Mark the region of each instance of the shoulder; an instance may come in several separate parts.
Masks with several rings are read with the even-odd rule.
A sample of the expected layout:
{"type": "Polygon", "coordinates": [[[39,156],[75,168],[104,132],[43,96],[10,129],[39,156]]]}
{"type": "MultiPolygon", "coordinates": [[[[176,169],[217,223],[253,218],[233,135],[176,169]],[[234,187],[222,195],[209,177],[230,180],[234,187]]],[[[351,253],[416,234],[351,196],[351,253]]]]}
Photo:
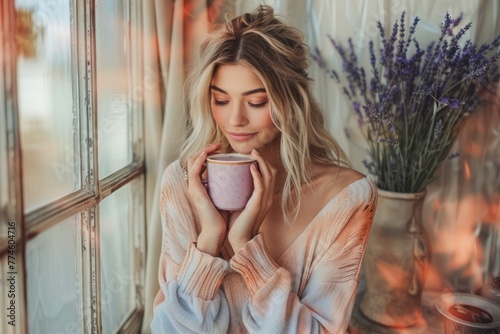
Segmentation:
{"type": "Polygon", "coordinates": [[[336,181],[342,189],[348,188],[350,193],[361,199],[365,199],[367,201],[372,201],[376,199],[377,191],[375,186],[372,180],[367,176],[355,170],[349,168],[343,167],[336,167],[339,168],[338,176],[336,179],[336,181]]]}
{"type": "Polygon", "coordinates": [[[353,169],[334,165],[322,165],[315,165],[313,171],[311,179],[312,183],[312,190],[315,196],[315,202],[319,204],[321,203],[321,207],[327,206],[337,212],[340,208],[344,212],[355,212],[359,210],[363,210],[374,211],[377,200],[377,190],[372,180],[363,174],[353,169]],[[337,205],[332,204],[337,203],[337,205]]]}
{"type": "MultiPolygon", "coordinates": [[[[329,213],[324,217],[337,217],[342,218],[335,221],[336,230],[340,233],[340,231],[364,231],[368,234],[368,229],[371,225],[376,208],[377,200],[377,190],[375,185],[371,178],[355,170],[345,167],[331,166],[325,169],[324,182],[327,196],[330,200],[328,208],[329,213]]],[[[331,222],[324,225],[331,229],[332,219],[331,222]]],[[[351,240],[349,238],[344,240],[351,240]]]]}
{"type": "Polygon", "coordinates": [[[328,175],[330,176],[329,180],[337,185],[337,189],[341,190],[348,187],[352,185],[356,182],[365,179],[366,177],[365,175],[353,169],[345,167],[333,166],[329,166],[329,171],[328,175]]]}
{"type": "Polygon", "coordinates": [[[350,168],[333,165],[318,164],[313,167],[312,177],[312,181],[314,188],[321,191],[325,197],[330,198],[334,197],[348,188],[349,189],[353,188],[354,191],[364,191],[373,192],[374,188],[373,183],[370,178],[355,170],[350,168]]]}

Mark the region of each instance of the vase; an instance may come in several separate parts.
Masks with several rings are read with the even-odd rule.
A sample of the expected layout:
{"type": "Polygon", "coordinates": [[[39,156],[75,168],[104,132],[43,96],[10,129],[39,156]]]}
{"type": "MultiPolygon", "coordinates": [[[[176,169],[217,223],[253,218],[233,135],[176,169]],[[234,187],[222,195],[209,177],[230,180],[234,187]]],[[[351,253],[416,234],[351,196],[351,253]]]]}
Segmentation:
{"type": "Polygon", "coordinates": [[[360,305],[360,310],[365,317],[381,325],[396,328],[407,328],[425,322],[421,310],[421,300],[424,283],[430,259],[430,245],[428,235],[422,224],[422,209],[426,191],[415,193],[399,193],[378,189],[378,202],[363,263],[363,272],[366,284],[360,305]]]}

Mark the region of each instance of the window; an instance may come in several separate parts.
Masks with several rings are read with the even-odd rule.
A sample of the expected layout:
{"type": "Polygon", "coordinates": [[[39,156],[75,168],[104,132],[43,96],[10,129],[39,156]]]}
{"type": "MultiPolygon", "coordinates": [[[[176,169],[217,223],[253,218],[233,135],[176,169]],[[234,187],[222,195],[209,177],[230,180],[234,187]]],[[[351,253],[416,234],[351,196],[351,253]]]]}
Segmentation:
{"type": "Polygon", "coordinates": [[[138,332],[142,321],[145,255],[144,167],[142,98],[137,93],[142,85],[142,49],[141,40],[142,0],[5,0],[0,3],[0,23],[3,36],[0,45],[0,257],[1,305],[7,307],[7,315],[0,318],[0,333],[95,333],[138,332]]]}

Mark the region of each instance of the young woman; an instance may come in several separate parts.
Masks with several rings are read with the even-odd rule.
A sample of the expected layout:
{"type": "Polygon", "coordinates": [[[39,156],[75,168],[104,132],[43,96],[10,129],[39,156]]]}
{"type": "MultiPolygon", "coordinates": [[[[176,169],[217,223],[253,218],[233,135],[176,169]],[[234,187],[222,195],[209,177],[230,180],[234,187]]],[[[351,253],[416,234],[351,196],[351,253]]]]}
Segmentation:
{"type": "Polygon", "coordinates": [[[239,16],[212,32],[200,46],[200,57],[187,82],[187,106],[191,116],[192,126],[189,137],[179,159],[166,169],[162,183],[161,210],[163,229],[163,242],[159,273],[161,288],[155,301],[155,313],[151,326],[153,333],[344,333],[347,328],[355,298],[362,259],[376,203],[376,191],[372,182],[361,174],[346,167],[346,158],[337,144],[325,129],[321,111],[311,92],[307,68],[307,50],[300,32],[278,20],[271,7],[261,6],[253,12],[239,16]],[[217,152],[235,152],[253,155],[259,166],[251,170],[255,189],[245,208],[236,212],[220,211],[214,207],[202,182],[206,157],[217,152]]]}

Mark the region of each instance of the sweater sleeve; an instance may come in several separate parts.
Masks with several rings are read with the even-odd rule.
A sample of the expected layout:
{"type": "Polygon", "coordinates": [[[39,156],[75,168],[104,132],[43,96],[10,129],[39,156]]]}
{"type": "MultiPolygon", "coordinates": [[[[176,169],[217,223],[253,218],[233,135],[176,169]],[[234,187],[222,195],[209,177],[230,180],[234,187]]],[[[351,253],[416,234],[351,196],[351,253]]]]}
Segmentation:
{"type": "Polygon", "coordinates": [[[356,294],[362,260],[376,205],[376,193],[372,184],[365,181],[355,185],[354,195],[342,200],[341,207],[335,206],[322,218],[327,220],[321,224],[306,242],[306,253],[314,253],[303,266],[310,267],[303,272],[309,277],[303,277],[305,284],[299,297],[293,290],[290,272],[276,263],[267,252],[262,235],[258,235],[253,239],[232,258],[231,265],[234,270],[240,273],[246,283],[250,296],[249,301],[244,305],[242,317],[245,325],[251,333],[346,333],[356,294]],[[357,198],[357,190],[362,191],[361,198],[357,198]]]}
{"type": "Polygon", "coordinates": [[[161,288],[154,301],[154,316],[150,325],[153,333],[227,333],[229,321],[229,308],[223,292],[220,288],[223,278],[229,267],[229,263],[224,260],[199,251],[195,246],[196,235],[195,220],[190,207],[180,166],[170,165],[165,172],[162,181],[162,191],[160,201],[160,206],[163,236],[159,268],[159,280],[161,288]]]}

